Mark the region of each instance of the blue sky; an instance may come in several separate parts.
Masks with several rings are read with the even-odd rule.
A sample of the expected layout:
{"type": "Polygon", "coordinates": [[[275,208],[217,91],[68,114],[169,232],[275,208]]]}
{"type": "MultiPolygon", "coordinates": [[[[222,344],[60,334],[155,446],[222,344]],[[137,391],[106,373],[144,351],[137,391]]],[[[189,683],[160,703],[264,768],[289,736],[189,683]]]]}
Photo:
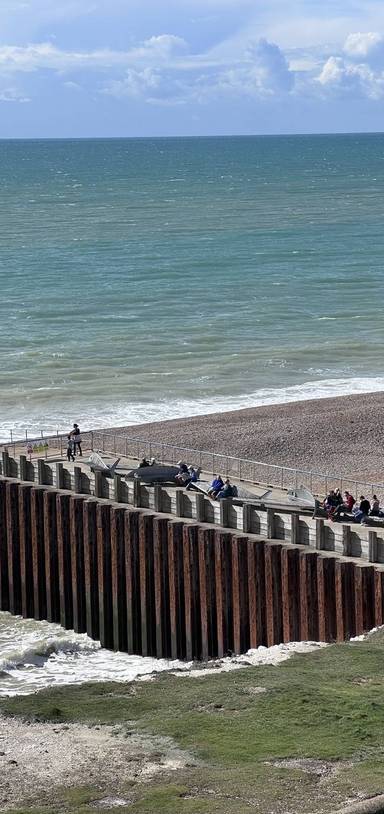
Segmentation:
{"type": "Polygon", "coordinates": [[[384,131],[384,0],[255,0],[0,0],[0,137],[136,136],[365,131],[384,131]]]}

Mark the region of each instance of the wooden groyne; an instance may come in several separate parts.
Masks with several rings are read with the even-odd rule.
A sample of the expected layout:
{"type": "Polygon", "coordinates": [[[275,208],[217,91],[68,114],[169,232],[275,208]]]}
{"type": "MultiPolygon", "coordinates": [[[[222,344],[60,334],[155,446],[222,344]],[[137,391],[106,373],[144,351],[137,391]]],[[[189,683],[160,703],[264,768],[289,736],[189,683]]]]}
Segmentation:
{"type": "Polygon", "coordinates": [[[205,659],[295,640],[341,641],[384,623],[384,572],[381,568],[337,558],[331,555],[204,524],[157,514],[151,511],[1,477],[0,482],[0,608],[22,616],[48,620],[100,640],[104,647],[137,654],[176,659],[205,659]]]}

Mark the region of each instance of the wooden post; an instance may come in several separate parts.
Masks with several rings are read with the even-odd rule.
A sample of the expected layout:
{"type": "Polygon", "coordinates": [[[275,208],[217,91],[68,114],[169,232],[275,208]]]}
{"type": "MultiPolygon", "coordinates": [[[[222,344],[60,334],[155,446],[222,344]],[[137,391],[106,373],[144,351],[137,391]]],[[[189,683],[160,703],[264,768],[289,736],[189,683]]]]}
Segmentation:
{"type": "Polygon", "coordinates": [[[93,639],[99,640],[99,605],[97,561],[97,527],[96,516],[97,502],[94,500],[85,500],[83,504],[83,528],[84,550],[84,564],[85,598],[86,628],[88,636],[93,639]]]}
{"type": "Polygon", "coordinates": [[[3,612],[9,610],[9,593],[8,570],[8,548],[7,537],[6,514],[6,481],[0,479],[0,608],[3,612]]]}
{"type": "Polygon", "coordinates": [[[6,483],[6,515],[7,531],[8,553],[8,569],[9,591],[9,610],[14,615],[20,614],[22,609],[21,598],[20,552],[19,531],[19,486],[17,482],[10,481],[6,483]]]}
{"type": "Polygon", "coordinates": [[[124,534],[125,512],[124,508],[117,508],[113,507],[111,511],[111,573],[112,595],[113,637],[114,650],[119,651],[127,651],[127,612],[125,588],[125,557],[124,534]]]}
{"type": "Polygon", "coordinates": [[[9,455],[7,450],[3,450],[2,453],[2,474],[5,478],[6,477],[10,476],[10,462],[9,455]]]}
{"type": "Polygon", "coordinates": [[[354,564],[343,561],[336,561],[335,570],[336,617],[337,641],[343,641],[350,638],[355,635],[355,618],[354,595],[354,564]]]}
{"type": "Polygon", "coordinates": [[[139,521],[139,549],[140,571],[141,616],[141,630],[142,652],[142,656],[155,656],[156,652],[155,627],[156,629],[155,614],[154,583],[153,558],[153,515],[149,514],[141,514],[139,521]]]}
{"type": "Polygon", "coordinates": [[[139,522],[140,512],[136,509],[130,509],[125,511],[125,568],[126,590],[127,614],[127,647],[128,653],[134,653],[141,654],[141,621],[140,598],[140,580],[139,557],[139,522]]]}
{"type": "Polygon", "coordinates": [[[280,643],[284,640],[283,639],[282,610],[281,581],[281,550],[282,546],[274,544],[265,544],[265,578],[266,586],[265,590],[266,598],[267,638],[268,647],[280,643]]]}
{"type": "Polygon", "coordinates": [[[45,571],[46,585],[45,585],[47,604],[47,621],[59,623],[60,619],[60,596],[59,587],[58,564],[57,530],[56,515],[56,494],[54,491],[46,490],[43,496],[44,518],[44,538],[45,560],[45,571]]]}
{"type": "Polygon", "coordinates": [[[215,581],[214,558],[214,530],[210,528],[206,528],[200,527],[198,533],[199,573],[199,587],[201,622],[201,659],[206,660],[217,655],[217,635],[215,605],[215,581]]]}
{"type": "Polygon", "coordinates": [[[230,507],[232,502],[230,498],[226,499],[219,500],[220,516],[220,525],[225,528],[229,528],[229,515],[230,507]]]}
{"type": "Polygon", "coordinates": [[[295,642],[300,640],[300,584],[299,549],[295,548],[283,547],[281,553],[281,571],[282,593],[283,617],[283,636],[284,642],[295,642]]]}
{"type": "Polygon", "coordinates": [[[335,588],[335,559],[330,557],[319,556],[317,562],[318,609],[318,620],[319,640],[323,642],[333,642],[336,638],[336,611],[335,588]]]}
{"type": "Polygon", "coordinates": [[[249,611],[250,643],[250,648],[255,650],[258,646],[267,644],[266,601],[265,560],[265,545],[263,541],[248,540],[247,549],[248,583],[249,611]]]}
{"type": "Polygon", "coordinates": [[[73,608],[73,626],[75,631],[81,633],[86,631],[85,589],[84,562],[83,527],[83,504],[84,500],[76,495],[71,497],[70,502],[70,533],[71,555],[72,588],[73,608]]]}
{"type": "Polygon", "coordinates": [[[43,502],[44,488],[38,486],[31,489],[31,515],[32,537],[32,552],[33,574],[34,596],[34,618],[38,620],[46,619],[47,615],[46,592],[45,563],[44,530],[44,504],[43,502]]]}
{"type": "Polygon", "coordinates": [[[384,621],[384,571],[382,570],[375,569],[374,576],[375,609],[375,626],[381,626],[384,621]]]}
{"type": "Polygon", "coordinates": [[[111,580],[111,563],[110,506],[107,504],[98,504],[97,509],[97,539],[98,561],[98,579],[99,601],[99,623],[100,641],[103,647],[113,649],[113,630],[112,607],[111,580]]]}
{"type": "Polygon", "coordinates": [[[185,624],[184,601],[183,572],[183,524],[179,522],[170,521],[168,528],[168,563],[169,583],[170,615],[171,659],[184,658],[185,652],[185,624]]]}
{"type": "Polygon", "coordinates": [[[247,549],[248,543],[247,537],[233,536],[231,545],[232,561],[232,591],[233,613],[233,649],[235,654],[245,653],[250,648],[249,621],[248,584],[247,549]]]}
{"type": "Polygon", "coordinates": [[[314,552],[301,551],[299,556],[300,562],[300,640],[305,641],[317,641],[319,636],[318,621],[318,602],[317,579],[317,564],[318,554],[314,552]]]}
{"type": "Polygon", "coordinates": [[[201,626],[200,613],[199,590],[198,551],[198,526],[186,524],[183,530],[183,572],[185,608],[185,625],[186,647],[185,657],[189,661],[200,656],[201,650],[201,626]]]}
{"type": "Polygon", "coordinates": [[[228,653],[233,651],[233,626],[232,603],[232,568],[231,545],[231,537],[227,532],[215,531],[215,572],[216,594],[217,629],[218,651],[218,656],[222,657],[228,653]]]}
{"type": "Polygon", "coordinates": [[[20,554],[21,597],[21,612],[24,618],[33,618],[34,614],[33,595],[33,579],[32,556],[31,523],[31,485],[22,484],[19,490],[19,532],[20,554]]]}
{"type": "Polygon", "coordinates": [[[154,575],[155,607],[156,641],[156,654],[158,658],[168,658],[171,654],[170,629],[169,600],[168,567],[168,520],[163,517],[155,517],[153,524],[154,575]]]}
{"type": "Polygon", "coordinates": [[[72,577],[71,575],[71,556],[70,533],[70,496],[59,492],[56,497],[57,531],[58,559],[59,581],[60,607],[60,623],[65,629],[73,629],[72,577]]]}

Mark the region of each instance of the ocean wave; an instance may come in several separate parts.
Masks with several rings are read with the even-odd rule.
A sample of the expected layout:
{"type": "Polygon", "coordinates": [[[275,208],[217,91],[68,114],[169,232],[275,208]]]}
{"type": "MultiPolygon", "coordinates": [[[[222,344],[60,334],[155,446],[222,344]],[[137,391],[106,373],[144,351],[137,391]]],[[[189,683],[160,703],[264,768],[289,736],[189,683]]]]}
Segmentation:
{"type": "Polygon", "coordinates": [[[263,388],[247,394],[209,397],[192,400],[180,398],[171,400],[163,399],[145,402],[109,404],[102,400],[93,404],[73,400],[70,412],[60,404],[50,404],[48,417],[42,406],[29,410],[27,419],[25,412],[18,416],[16,409],[11,419],[0,420],[0,441],[4,442],[9,441],[11,429],[14,438],[24,438],[27,429],[29,437],[39,436],[41,431],[45,436],[67,431],[73,420],[77,420],[84,432],[88,429],[103,429],[122,426],[143,424],[152,422],[224,412],[255,407],[357,394],[366,394],[384,391],[384,376],[359,378],[342,378],[315,380],[279,388],[263,388]]]}

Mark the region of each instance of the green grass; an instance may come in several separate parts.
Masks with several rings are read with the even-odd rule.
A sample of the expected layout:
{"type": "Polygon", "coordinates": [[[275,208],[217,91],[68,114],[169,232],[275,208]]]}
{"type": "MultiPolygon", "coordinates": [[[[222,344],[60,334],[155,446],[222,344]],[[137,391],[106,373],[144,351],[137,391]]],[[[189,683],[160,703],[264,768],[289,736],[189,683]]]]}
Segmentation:
{"type": "MultiPolygon", "coordinates": [[[[279,667],[250,668],[200,679],[194,679],[161,675],[152,683],[135,684],[135,694],[129,684],[92,684],[46,691],[34,696],[18,697],[1,701],[0,708],[3,713],[40,721],[79,721],[96,724],[124,724],[128,730],[168,736],[193,756],[192,765],[177,774],[176,786],[172,776],[154,781],[148,786],[136,784],[127,796],[134,799],[128,814],[226,814],[242,814],[256,809],[260,813],[293,811],[334,811],[338,804],[360,792],[368,795],[382,793],[384,789],[384,639],[381,633],[367,641],[330,647],[306,656],[296,656],[279,667]],[[307,758],[344,762],[336,774],[326,781],[295,768],[277,768],[272,761],[292,758],[307,758]],[[252,687],[267,687],[266,693],[252,695],[252,687]]],[[[81,798],[81,789],[69,796],[58,792],[56,809],[44,809],[44,814],[51,810],[89,814],[92,790],[81,798]]]]}

